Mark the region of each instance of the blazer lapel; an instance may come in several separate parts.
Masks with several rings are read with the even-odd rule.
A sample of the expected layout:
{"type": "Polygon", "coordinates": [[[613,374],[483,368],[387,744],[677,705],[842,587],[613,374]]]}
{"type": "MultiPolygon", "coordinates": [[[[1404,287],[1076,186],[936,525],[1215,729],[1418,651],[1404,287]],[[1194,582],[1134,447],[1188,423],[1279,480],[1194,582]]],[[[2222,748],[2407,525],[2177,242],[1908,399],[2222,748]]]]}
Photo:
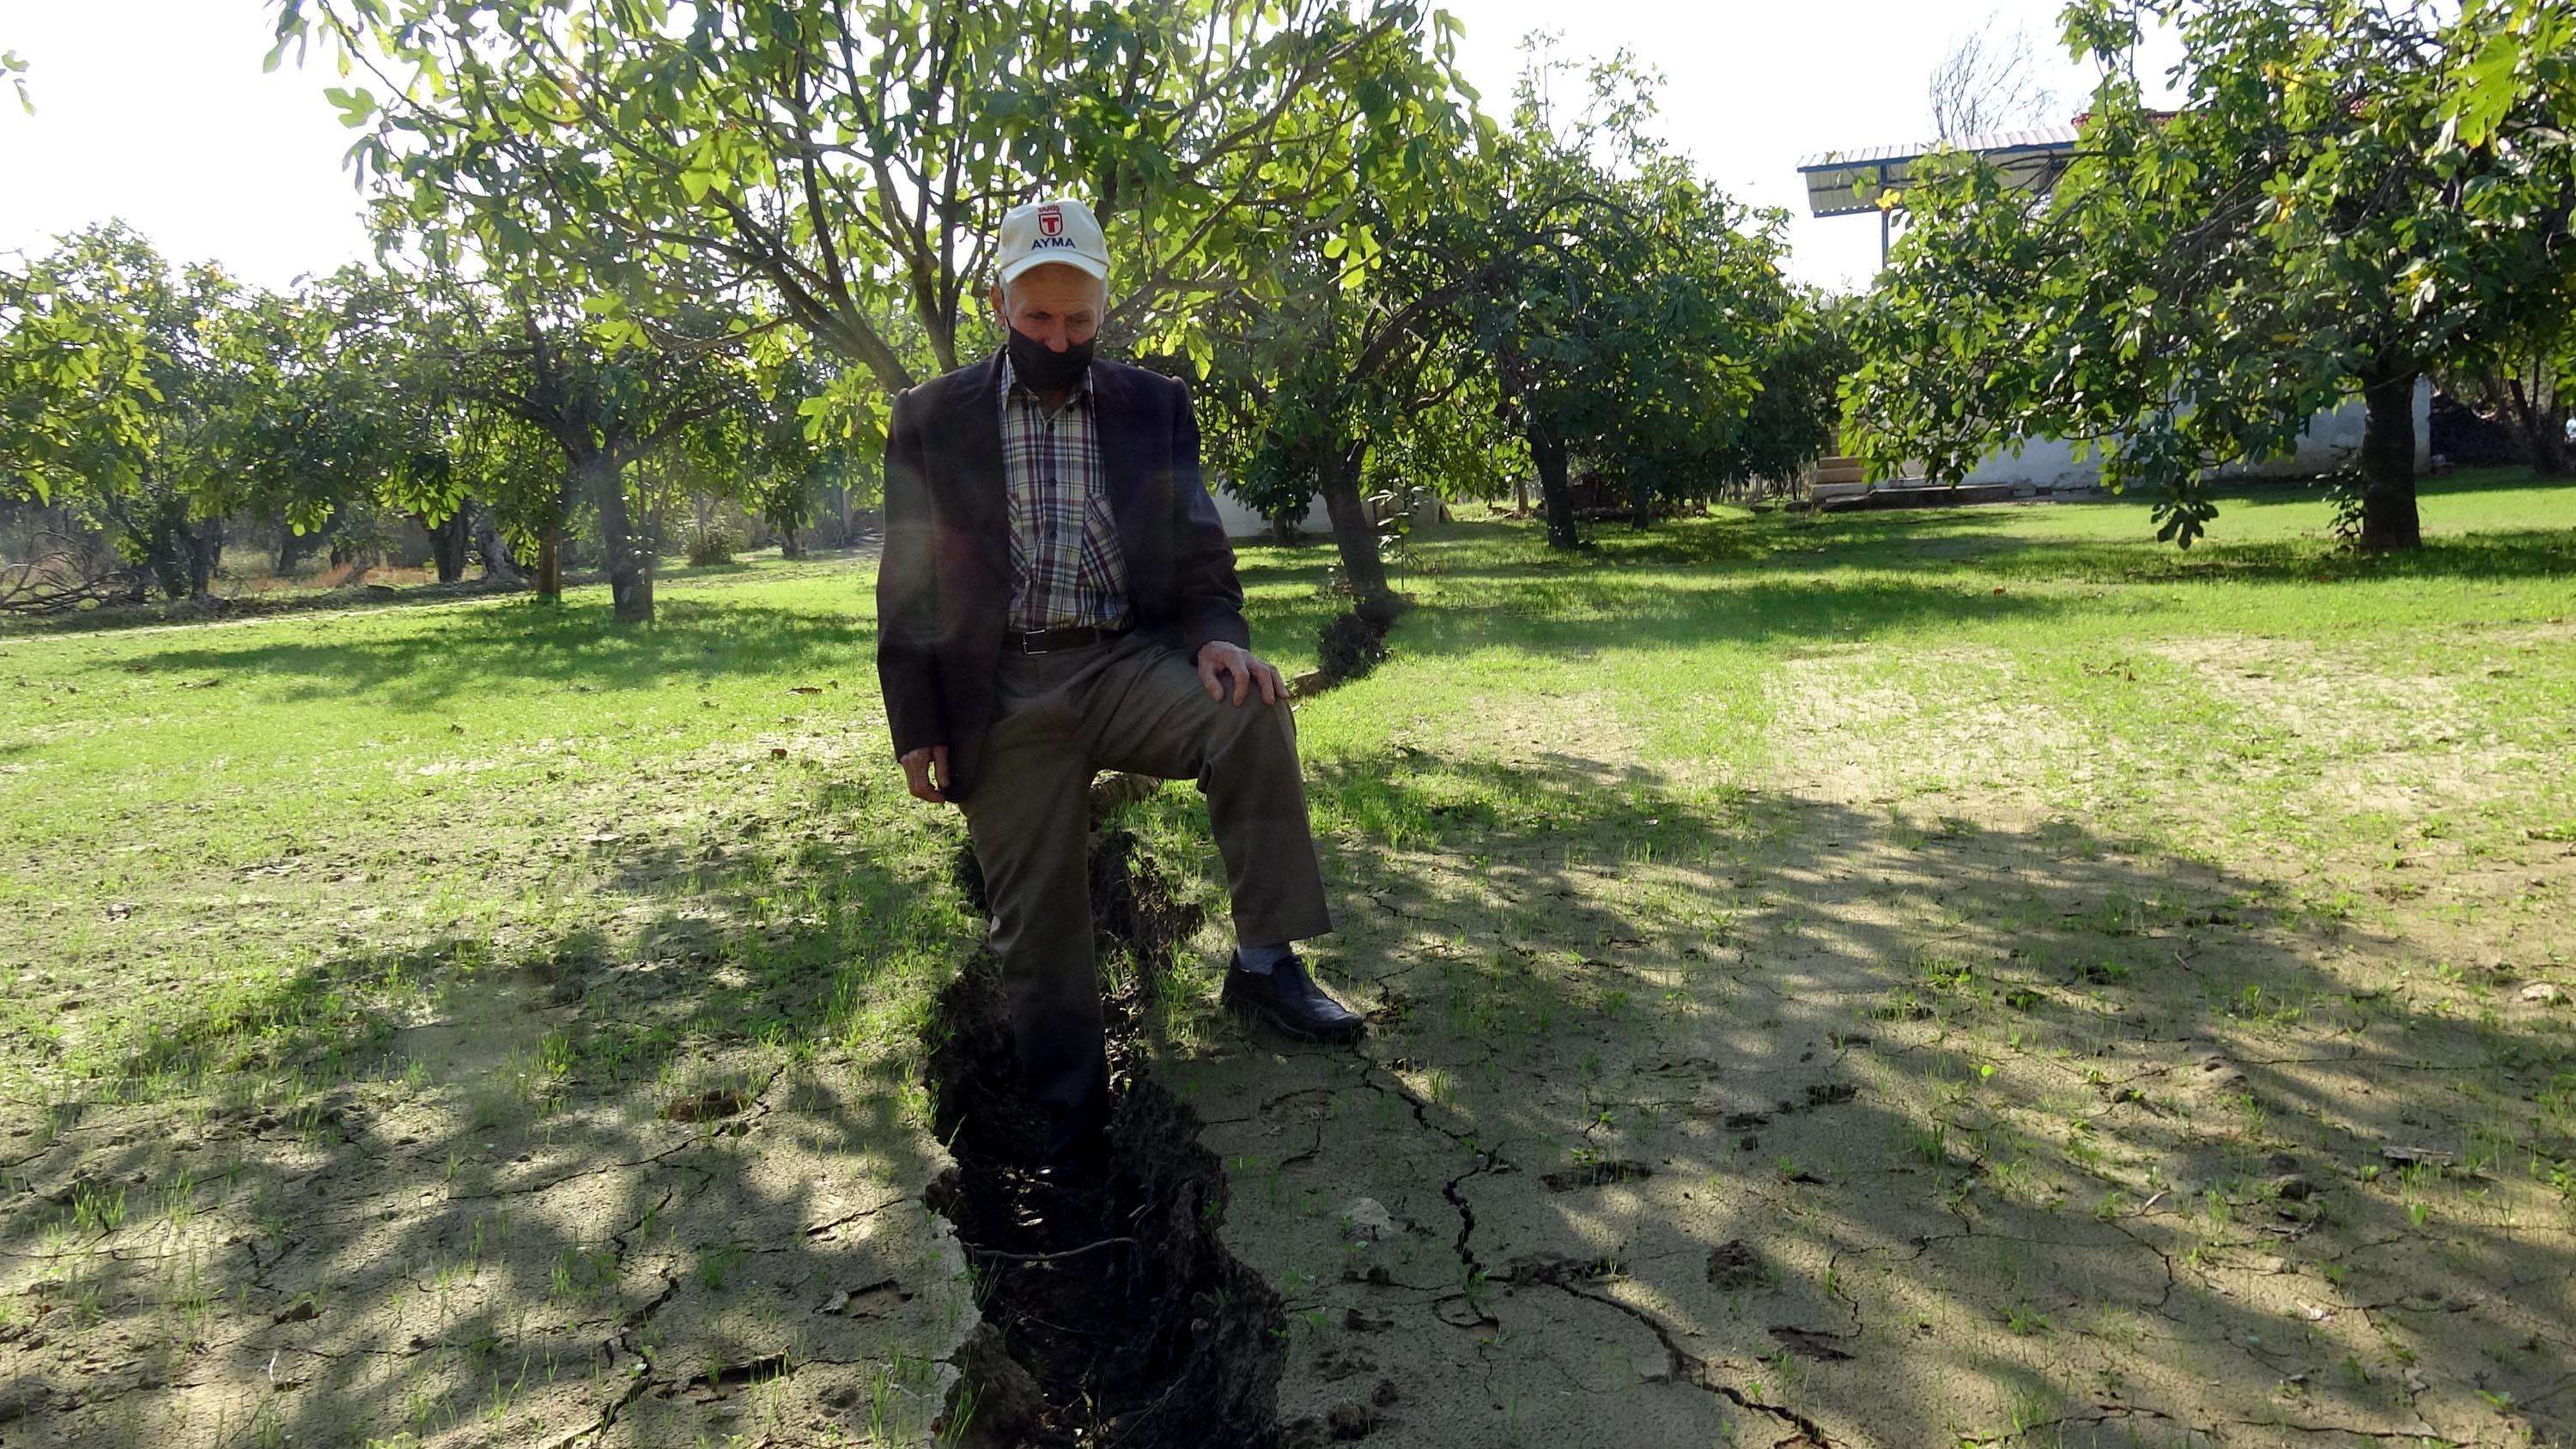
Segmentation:
{"type": "Polygon", "coordinates": [[[1100,450],[1105,487],[1124,557],[1132,563],[1142,557],[1152,513],[1148,492],[1142,439],[1138,435],[1138,420],[1128,388],[1119,369],[1095,364],[1092,373],[1095,431],[1100,450]]]}
{"type": "Polygon", "coordinates": [[[1011,573],[1006,473],[1002,447],[999,381],[1002,355],[998,352],[974,373],[972,385],[957,389],[942,421],[950,462],[950,476],[945,480],[960,519],[983,545],[995,574],[1007,581],[1011,573]]]}

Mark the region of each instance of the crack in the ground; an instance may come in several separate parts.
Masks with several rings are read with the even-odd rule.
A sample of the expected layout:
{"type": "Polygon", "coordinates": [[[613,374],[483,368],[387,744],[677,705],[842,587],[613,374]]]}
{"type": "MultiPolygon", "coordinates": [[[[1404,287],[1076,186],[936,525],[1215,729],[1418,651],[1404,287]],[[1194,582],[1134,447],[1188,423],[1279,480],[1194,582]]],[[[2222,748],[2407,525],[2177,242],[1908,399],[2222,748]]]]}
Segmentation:
{"type": "Polygon", "coordinates": [[[2111,1422],[2141,1418],[2161,1423],[2182,1425],[2187,1432],[2200,1432],[2172,1415],[2150,1407],[2121,1404],[2098,1405],[2090,1414],[2068,1415],[2021,1426],[2008,1433],[1994,1437],[1960,1436],[1961,1449],[1994,1449],[2034,1434],[2053,1432],[2061,1443],[2067,1427],[2101,1427],[2111,1422]]]}
{"type": "Polygon", "coordinates": [[[920,1201],[918,1194],[899,1194],[864,1208],[858,1209],[826,1221],[809,1225],[802,1230],[805,1238],[816,1238],[900,1204],[920,1201]]]}
{"type": "Polygon", "coordinates": [[[2152,1308],[2157,1315],[2179,1323],[2180,1319],[2168,1310],[2172,1298],[2181,1283],[2174,1257],[2163,1249],[2132,1231],[2117,1218],[2105,1220],[2107,1225],[2137,1246],[2155,1255],[2165,1270],[2166,1279],[2164,1290],[2152,1308]]]}
{"type": "Polygon", "coordinates": [[[1844,1250],[1838,1242],[1828,1255],[1824,1283],[1828,1296],[1840,1301],[1850,1313],[1852,1328],[1847,1337],[1859,1337],[1866,1329],[1865,1318],[1858,1300],[1842,1287],[1838,1265],[1844,1250]]]}
{"type": "MultiPolygon", "coordinates": [[[[1222,1443],[1256,1449],[1278,1442],[1277,1383],[1287,1350],[1279,1295],[1227,1250],[1218,1235],[1228,1187],[1221,1162],[1199,1141],[1200,1121],[1144,1071],[1135,1037],[1136,1008],[1156,990],[1173,948],[1200,919],[1130,834],[1107,829],[1091,844],[1091,888],[1106,958],[1122,952],[1135,964],[1129,989],[1106,1003],[1114,1090],[1103,1159],[1091,1171],[1036,1172],[1041,1126],[1022,1095],[994,963],[977,960],[943,994],[924,1065],[934,1102],[934,1128],[957,1165],[924,1195],[974,1261],[985,1322],[952,1357],[959,1381],[934,1430],[973,1445],[1111,1445],[1155,1449],[1222,1443]]],[[[958,878],[974,900],[982,881],[961,857],[958,878]]]]}
{"type": "MultiPolygon", "coordinates": [[[[621,1351],[631,1359],[626,1370],[628,1382],[620,1393],[603,1405],[595,1421],[551,1442],[545,1449],[565,1449],[584,1441],[595,1442],[615,1424],[619,1415],[657,1384],[649,1358],[632,1344],[632,1336],[677,1295],[683,1279],[662,1271],[663,1287],[653,1299],[620,1317],[618,1330],[602,1343],[601,1350],[607,1370],[616,1372],[621,1351]]],[[[633,1225],[610,1236],[618,1275],[622,1279],[629,1255],[640,1247],[643,1229],[676,1199],[677,1189],[664,1189],[659,1199],[640,1213],[633,1225]]]]}
{"type": "MultiPolygon", "coordinates": [[[[1747,1411],[1767,1415],[1796,1430],[1814,1449],[1838,1449],[1842,1442],[1833,1438],[1812,1418],[1796,1410],[1752,1397],[1720,1379],[1708,1361],[1682,1347],[1672,1328],[1656,1316],[1640,1308],[1600,1294],[1586,1292],[1570,1282],[1552,1281],[1547,1283],[1574,1297],[1603,1306],[1629,1317],[1647,1329],[1666,1353],[1669,1379],[1709,1392],[1747,1411]]],[[[1795,1437],[1785,1443],[1799,1443],[1795,1437]]]]}
{"type": "Polygon", "coordinates": [[[1429,1120],[1429,1104],[1390,1076],[1383,1082],[1377,1080],[1386,1068],[1360,1048],[1353,1049],[1362,1066],[1362,1086],[1392,1097],[1407,1103],[1418,1126],[1446,1138],[1473,1157],[1471,1168],[1443,1184],[1442,1195],[1459,1215],[1460,1228],[1453,1245],[1468,1285],[1479,1284],[1487,1274],[1471,1246],[1476,1224],[1474,1209],[1464,1196],[1461,1188],[1468,1179],[1487,1173],[1505,1161],[1498,1146],[1484,1149],[1466,1135],[1450,1131],[1429,1120]]]}

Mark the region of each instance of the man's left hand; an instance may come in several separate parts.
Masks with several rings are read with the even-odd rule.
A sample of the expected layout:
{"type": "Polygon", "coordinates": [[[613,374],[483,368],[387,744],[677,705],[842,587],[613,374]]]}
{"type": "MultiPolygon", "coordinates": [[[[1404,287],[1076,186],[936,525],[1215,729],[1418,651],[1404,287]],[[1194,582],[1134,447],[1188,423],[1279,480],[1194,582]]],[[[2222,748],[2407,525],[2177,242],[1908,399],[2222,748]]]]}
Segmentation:
{"type": "Polygon", "coordinates": [[[1221,703],[1230,702],[1240,708],[1256,691],[1264,704],[1275,704],[1286,696],[1285,684],[1276,668],[1239,646],[1223,641],[1209,641],[1199,649],[1196,660],[1197,673],[1210,699],[1221,703]]]}

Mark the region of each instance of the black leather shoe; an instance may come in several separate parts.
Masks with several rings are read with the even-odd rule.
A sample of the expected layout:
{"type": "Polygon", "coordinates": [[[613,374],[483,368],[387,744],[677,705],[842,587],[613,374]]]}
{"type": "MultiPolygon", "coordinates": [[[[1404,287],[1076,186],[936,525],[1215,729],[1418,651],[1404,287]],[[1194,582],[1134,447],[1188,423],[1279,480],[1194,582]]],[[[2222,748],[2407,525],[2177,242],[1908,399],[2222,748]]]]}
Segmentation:
{"type": "Polygon", "coordinates": [[[1290,1037],[1315,1042],[1347,1043],[1357,1040],[1364,1032],[1364,1018],[1345,1007],[1314,982],[1293,951],[1266,973],[1254,973],[1230,963],[1220,998],[1228,1009],[1265,1020],[1290,1037]]]}

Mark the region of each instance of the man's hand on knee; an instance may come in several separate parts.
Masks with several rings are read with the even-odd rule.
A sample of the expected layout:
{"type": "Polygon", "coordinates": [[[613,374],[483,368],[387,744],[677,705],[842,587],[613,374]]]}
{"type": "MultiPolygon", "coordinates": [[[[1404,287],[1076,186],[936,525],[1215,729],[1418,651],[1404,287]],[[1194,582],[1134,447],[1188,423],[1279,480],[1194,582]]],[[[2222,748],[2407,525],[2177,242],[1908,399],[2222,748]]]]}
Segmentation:
{"type": "Polygon", "coordinates": [[[1285,684],[1276,668],[1239,646],[1223,641],[1211,641],[1201,646],[1196,661],[1198,675],[1211,700],[1241,706],[1256,692],[1264,704],[1275,704],[1285,696],[1285,684]]]}
{"type": "Polygon", "coordinates": [[[931,803],[948,803],[948,791],[953,783],[949,762],[949,747],[943,744],[919,747],[898,757],[906,773],[909,793],[916,798],[931,803]]]}

